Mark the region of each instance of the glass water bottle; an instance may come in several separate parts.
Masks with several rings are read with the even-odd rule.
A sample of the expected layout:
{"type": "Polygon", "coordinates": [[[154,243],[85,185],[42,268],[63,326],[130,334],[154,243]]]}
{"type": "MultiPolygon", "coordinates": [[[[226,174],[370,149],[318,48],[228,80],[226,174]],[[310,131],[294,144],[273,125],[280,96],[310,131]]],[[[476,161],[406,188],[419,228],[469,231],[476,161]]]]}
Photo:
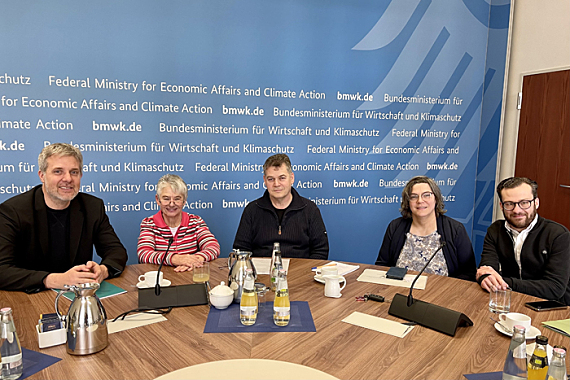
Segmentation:
{"type": "Polygon", "coordinates": [[[527,379],[527,360],[526,351],[525,328],[524,326],[516,325],[513,328],[513,335],[510,344],[508,353],[505,361],[502,378],[504,380],[514,380],[527,379]]]}
{"type": "Polygon", "coordinates": [[[548,371],[547,380],[566,380],[568,379],[566,371],[566,362],[565,364],[566,351],[565,349],[558,347],[553,348],[552,360],[550,364],[548,371]]]}
{"type": "Polygon", "coordinates": [[[9,380],[18,379],[22,374],[23,369],[22,352],[20,344],[12,317],[12,309],[8,307],[0,309],[0,345],[1,366],[0,379],[5,380],[9,380]]]}
{"type": "Polygon", "coordinates": [[[278,278],[274,302],[274,308],[273,319],[274,323],[278,326],[288,326],[290,319],[290,305],[288,285],[287,281],[286,272],[284,269],[280,269],[278,273],[278,278]]]}
{"type": "Polygon", "coordinates": [[[283,268],[282,258],[279,243],[275,242],[274,245],[274,249],[271,267],[271,273],[270,271],[271,279],[271,290],[276,291],[279,270],[283,268]]]}
{"type": "Polygon", "coordinates": [[[271,259],[270,272],[273,267],[275,258],[275,254],[278,250],[280,253],[280,243],[278,242],[274,242],[273,247],[271,259]]]}
{"type": "Polygon", "coordinates": [[[240,304],[240,320],[243,325],[249,326],[255,324],[257,318],[258,310],[258,302],[257,293],[255,287],[255,278],[253,274],[253,270],[249,267],[246,272],[240,304]]]}

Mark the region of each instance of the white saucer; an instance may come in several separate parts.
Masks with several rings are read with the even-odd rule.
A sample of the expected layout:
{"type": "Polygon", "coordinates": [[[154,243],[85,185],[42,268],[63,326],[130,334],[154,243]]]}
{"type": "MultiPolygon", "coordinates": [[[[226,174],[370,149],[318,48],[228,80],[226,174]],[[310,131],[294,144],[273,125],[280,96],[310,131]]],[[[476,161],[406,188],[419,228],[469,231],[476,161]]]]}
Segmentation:
{"type": "MultiPolygon", "coordinates": [[[[142,281],[136,284],[137,288],[142,289],[154,287],[155,286],[149,286],[144,282],[142,281]]],[[[161,284],[159,285],[162,287],[167,287],[171,285],[171,281],[166,279],[163,279],[161,284]]]]}
{"type": "MultiPolygon", "coordinates": [[[[320,274],[316,274],[314,277],[314,280],[320,283],[325,284],[325,280],[320,274]]],[[[341,279],[339,283],[344,283],[344,280],[341,279]]]]}
{"type": "MultiPolygon", "coordinates": [[[[526,331],[525,336],[525,337],[528,341],[528,339],[533,339],[537,336],[541,334],[541,331],[537,328],[533,326],[532,326],[526,331]]],[[[498,323],[495,323],[494,326],[496,330],[508,336],[512,336],[512,332],[508,331],[507,331],[501,327],[498,323]]]]}

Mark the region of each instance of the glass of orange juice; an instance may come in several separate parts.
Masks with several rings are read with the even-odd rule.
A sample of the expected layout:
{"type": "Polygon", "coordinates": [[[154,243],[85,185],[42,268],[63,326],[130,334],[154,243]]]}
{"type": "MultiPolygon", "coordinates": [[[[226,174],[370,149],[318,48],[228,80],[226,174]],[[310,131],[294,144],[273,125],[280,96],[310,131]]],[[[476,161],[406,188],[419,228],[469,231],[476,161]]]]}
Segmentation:
{"type": "Polygon", "coordinates": [[[194,267],[193,270],[193,282],[196,283],[204,283],[209,281],[210,277],[210,269],[209,262],[203,262],[201,267],[194,267]]]}

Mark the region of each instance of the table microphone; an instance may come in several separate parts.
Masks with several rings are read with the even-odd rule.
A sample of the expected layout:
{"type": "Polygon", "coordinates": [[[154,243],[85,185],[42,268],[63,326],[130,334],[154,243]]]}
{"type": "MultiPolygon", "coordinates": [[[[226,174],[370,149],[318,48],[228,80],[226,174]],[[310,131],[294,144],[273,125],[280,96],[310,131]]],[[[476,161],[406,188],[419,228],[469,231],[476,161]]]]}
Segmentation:
{"type": "Polygon", "coordinates": [[[434,257],[447,243],[441,242],[440,246],[432,255],[420,272],[412,282],[408,296],[399,293],[394,296],[388,312],[391,315],[404,319],[449,335],[454,336],[458,326],[472,326],[473,322],[468,317],[462,313],[455,311],[433,304],[419,300],[413,300],[412,293],[415,283],[434,257]]]}
{"type": "Polygon", "coordinates": [[[443,248],[446,244],[447,243],[443,240],[437,250],[433,253],[427,262],[418,274],[414,279],[411,285],[407,300],[407,306],[410,307],[413,303],[413,298],[412,293],[414,286],[416,282],[427,267],[438,252],[443,249],[443,248]]]}
{"type": "Polygon", "coordinates": [[[159,282],[160,282],[160,277],[161,269],[165,260],[166,257],[173,242],[173,238],[172,236],[169,240],[168,246],[166,251],[160,263],[159,267],[157,271],[157,276],[155,288],[155,293],[158,297],[161,293],[161,290],[159,282]]]}

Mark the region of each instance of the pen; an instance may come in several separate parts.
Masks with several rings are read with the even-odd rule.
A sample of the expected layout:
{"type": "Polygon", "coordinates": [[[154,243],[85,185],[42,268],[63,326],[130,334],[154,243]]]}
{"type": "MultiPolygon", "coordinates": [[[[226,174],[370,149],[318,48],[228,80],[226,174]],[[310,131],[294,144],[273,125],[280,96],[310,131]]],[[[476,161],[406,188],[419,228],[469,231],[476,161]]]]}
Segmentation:
{"type": "Polygon", "coordinates": [[[328,263],[330,264],[326,264],[321,266],[316,267],[312,267],[311,270],[313,271],[323,268],[323,267],[336,266],[336,264],[334,264],[328,263]]]}

